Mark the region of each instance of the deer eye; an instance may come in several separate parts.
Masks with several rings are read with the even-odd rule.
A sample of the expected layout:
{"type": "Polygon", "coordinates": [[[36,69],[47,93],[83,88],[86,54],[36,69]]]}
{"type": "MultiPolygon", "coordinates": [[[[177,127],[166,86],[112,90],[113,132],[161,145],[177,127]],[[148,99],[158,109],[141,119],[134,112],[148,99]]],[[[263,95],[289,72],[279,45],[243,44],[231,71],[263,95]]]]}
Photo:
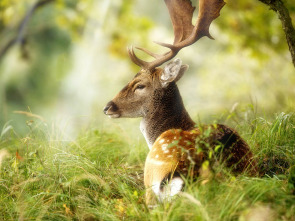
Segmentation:
{"type": "Polygon", "coordinates": [[[145,87],[145,85],[140,84],[136,86],[135,90],[140,89],[144,89],[145,87]]]}

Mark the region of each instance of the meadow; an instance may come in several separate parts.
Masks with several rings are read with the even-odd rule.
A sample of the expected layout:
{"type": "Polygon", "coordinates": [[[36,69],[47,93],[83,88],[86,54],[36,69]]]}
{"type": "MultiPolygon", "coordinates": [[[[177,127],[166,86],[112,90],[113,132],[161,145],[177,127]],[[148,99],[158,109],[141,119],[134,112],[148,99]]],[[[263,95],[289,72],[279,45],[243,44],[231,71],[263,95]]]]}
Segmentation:
{"type": "Polygon", "coordinates": [[[159,204],[155,209],[148,209],[144,201],[143,168],[148,149],[144,142],[125,139],[123,131],[111,132],[94,128],[90,128],[80,133],[76,141],[63,141],[56,136],[59,132],[55,131],[42,121],[37,119],[26,121],[30,132],[21,137],[8,122],[2,129],[0,139],[0,220],[173,220],[295,220],[295,113],[279,113],[268,119],[254,115],[250,118],[242,119],[234,126],[250,145],[264,174],[260,177],[248,177],[244,175],[233,176],[230,172],[220,165],[206,177],[200,177],[196,181],[186,180],[186,185],[182,194],[176,197],[170,202],[159,204]]]}
{"type": "MultiPolygon", "coordinates": [[[[0,221],[48,220],[52,221],[69,220],[98,221],[134,220],[177,221],[181,220],[244,221],[295,221],[295,80],[294,67],[280,18],[277,13],[261,2],[283,2],[278,0],[268,1],[227,0],[219,18],[214,21],[210,29],[215,41],[206,38],[180,52],[178,57],[191,67],[178,84],[185,106],[192,117],[199,124],[223,123],[236,129],[250,146],[259,164],[261,176],[250,177],[245,174],[234,175],[220,164],[214,164],[213,170],[195,180],[185,179],[184,191],[169,202],[161,203],[152,210],[146,206],[144,197],[143,170],[148,147],[138,129],[139,119],[109,119],[101,112],[104,106],[140,69],[130,61],[126,48],[133,45],[147,48],[158,53],[166,52],[160,47],[154,45],[153,41],[173,42],[173,31],[165,2],[156,0],[145,1],[127,0],[67,0],[0,0],[0,221]]],[[[295,1],[283,1],[290,13],[291,20],[295,21],[295,1]]],[[[145,59],[144,55],[138,52],[139,56],[145,59]]]]}

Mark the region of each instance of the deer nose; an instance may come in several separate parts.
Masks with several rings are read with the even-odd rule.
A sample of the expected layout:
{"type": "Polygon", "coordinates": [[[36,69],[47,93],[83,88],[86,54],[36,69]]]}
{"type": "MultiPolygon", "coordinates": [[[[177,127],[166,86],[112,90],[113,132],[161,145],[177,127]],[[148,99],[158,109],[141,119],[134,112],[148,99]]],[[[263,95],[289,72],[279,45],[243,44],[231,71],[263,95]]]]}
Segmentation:
{"type": "Polygon", "coordinates": [[[103,110],[103,111],[106,115],[109,114],[108,111],[115,112],[119,109],[118,108],[116,104],[112,101],[111,101],[109,102],[108,102],[104,109],[103,110]]]}
{"type": "Polygon", "coordinates": [[[108,103],[107,104],[104,108],[103,110],[104,114],[107,114],[107,111],[110,109],[111,105],[110,103],[112,102],[110,102],[108,103]]]}

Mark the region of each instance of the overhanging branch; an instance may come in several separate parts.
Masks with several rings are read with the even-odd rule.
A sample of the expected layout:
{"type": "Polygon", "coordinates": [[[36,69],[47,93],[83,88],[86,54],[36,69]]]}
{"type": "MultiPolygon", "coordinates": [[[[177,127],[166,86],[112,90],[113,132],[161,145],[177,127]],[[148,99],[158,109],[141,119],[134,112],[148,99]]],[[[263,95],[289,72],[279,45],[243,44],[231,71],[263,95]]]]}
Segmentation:
{"type": "Polygon", "coordinates": [[[28,24],[30,19],[36,10],[47,4],[56,1],[54,0],[39,0],[31,7],[20,22],[17,28],[17,32],[16,36],[12,37],[0,51],[0,62],[1,60],[13,45],[18,44],[24,44],[25,40],[24,35],[25,37],[25,30],[28,24]]]}

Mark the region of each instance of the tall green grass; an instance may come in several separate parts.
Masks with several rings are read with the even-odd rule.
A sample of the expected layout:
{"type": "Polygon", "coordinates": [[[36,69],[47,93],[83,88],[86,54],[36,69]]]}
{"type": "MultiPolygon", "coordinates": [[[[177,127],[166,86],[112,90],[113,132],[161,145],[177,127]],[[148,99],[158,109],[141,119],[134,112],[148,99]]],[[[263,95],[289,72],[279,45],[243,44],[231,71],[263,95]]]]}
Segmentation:
{"type": "Polygon", "coordinates": [[[241,121],[237,128],[250,145],[258,160],[260,167],[266,174],[262,177],[249,177],[242,175],[235,177],[220,167],[217,173],[202,177],[193,182],[188,179],[183,193],[170,202],[162,204],[152,210],[148,209],[144,202],[143,170],[147,149],[146,144],[138,141],[128,141],[119,133],[111,133],[105,130],[90,129],[82,134],[74,141],[62,141],[42,123],[27,123],[31,130],[25,137],[19,137],[9,123],[4,126],[0,134],[0,220],[171,220],[250,220],[260,215],[269,220],[295,220],[295,115],[282,113],[269,120],[259,117],[241,121]]]}

